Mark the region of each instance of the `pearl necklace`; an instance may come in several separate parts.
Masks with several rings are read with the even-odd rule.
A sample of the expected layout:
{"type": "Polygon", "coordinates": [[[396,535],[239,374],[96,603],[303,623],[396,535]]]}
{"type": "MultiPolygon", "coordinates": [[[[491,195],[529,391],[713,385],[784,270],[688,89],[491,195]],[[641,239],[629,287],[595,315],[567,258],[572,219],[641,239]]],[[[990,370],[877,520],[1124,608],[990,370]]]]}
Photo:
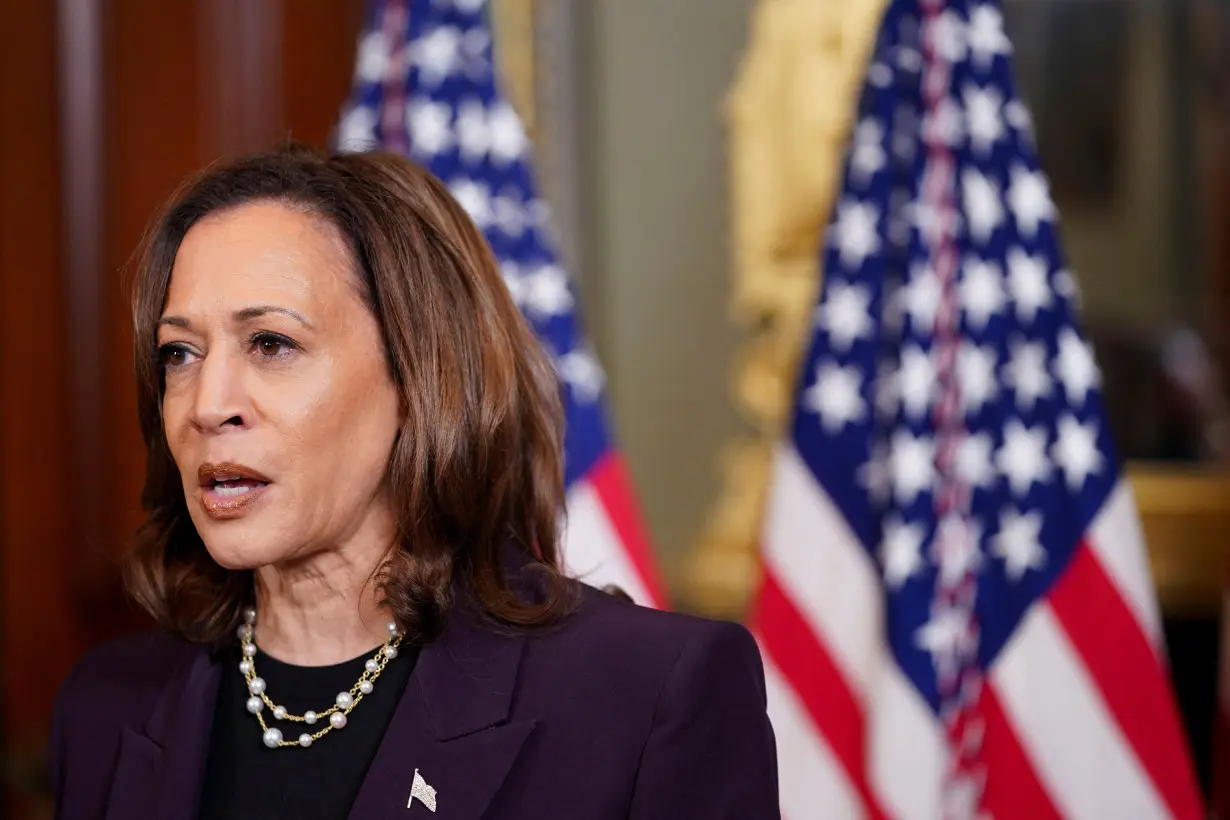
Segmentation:
{"type": "Polygon", "coordinates": [[[246,703],[246,709],[256,717],[263,732],[263,743],[270,748],[299,746],[305,749],[334,729],[341,729],[346,726],[349,714],[365,695],[371,694],[375,683],[389,661],[396,657],[403,634],[394,621],[388,624],[388,637],[374,656],[366,661],[364,671],[357,682],[347,691],[338,692],[334,705],[320,712],[308,711],[301,715],[290,714],[283,706],[275,704],[267,695],[265,681],[256,674],[255,663],[257,648],[252,639],[256,612],[249,608],[244,611],[244,622],[237,631],[243,657],[238,667],[245,679],[250,696],[246,703]],[[281,730],[266,724],[263,714],[266,705],[271,711],[273,718],[303,723],[311,727],[322,719],[327,719],[327,726],[313,733],[301,733],[296,742],[284,740],[281,730]]]}

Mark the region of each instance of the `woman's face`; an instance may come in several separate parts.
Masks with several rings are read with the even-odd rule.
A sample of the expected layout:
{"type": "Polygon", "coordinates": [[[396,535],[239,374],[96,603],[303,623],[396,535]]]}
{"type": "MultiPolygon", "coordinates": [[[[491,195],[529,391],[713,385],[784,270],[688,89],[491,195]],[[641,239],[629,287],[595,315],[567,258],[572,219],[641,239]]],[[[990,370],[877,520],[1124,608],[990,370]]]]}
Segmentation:
{"type": "Polygon", "coordinates": [[[379,325],[359,294],[351,256],[336,228],[323,218],[264,201],[213,214],[189,229],[178,252],[158,333],[159,355],[166,376],[162,407],[165,434],[182,479],[188,511],[209,552],[221,566],[231,569],[254,568],[355,545],[389,545],[395,521],[382,484],[400,421],[399,396],[388,370],[379,325]]]}

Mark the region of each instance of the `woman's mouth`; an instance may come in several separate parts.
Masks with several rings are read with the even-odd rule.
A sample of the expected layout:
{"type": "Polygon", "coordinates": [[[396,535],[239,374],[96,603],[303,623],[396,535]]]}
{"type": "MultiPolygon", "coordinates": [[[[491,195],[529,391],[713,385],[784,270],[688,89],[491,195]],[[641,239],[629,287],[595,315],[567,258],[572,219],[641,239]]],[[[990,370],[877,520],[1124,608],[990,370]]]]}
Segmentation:
{"type": "Polygon", "coordinates": [[[238,517],[265,494],[270,482],[253,470],[240,466],[207,464],[200,467],[201,490],[200,497],[203,510],[214,519],[225,519],[238,517]]]}

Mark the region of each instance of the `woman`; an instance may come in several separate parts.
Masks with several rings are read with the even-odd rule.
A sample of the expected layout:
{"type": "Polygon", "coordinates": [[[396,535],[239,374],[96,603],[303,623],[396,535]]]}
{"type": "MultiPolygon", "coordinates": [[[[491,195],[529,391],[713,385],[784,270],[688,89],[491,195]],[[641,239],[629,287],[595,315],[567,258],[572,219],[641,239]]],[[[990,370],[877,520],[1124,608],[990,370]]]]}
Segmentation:
{"type": "Polygon", "coordinates": [[[101,647],[81,661],[59,694],[51,744],[53,783],[60,818],[535,818],[581,819],[777,818],[776,761],[757,646],[740,626],[644,609],[565,578],[559,569],[557,515],[563,505],[560,407],[552,367],[511,300],[480,233],[438,180],[407,160],[383,154],[330,155],[291,146],[206,173],[174,198],[151,233],[137,274],[134,309],[139,412],[148,454],[144,523],[127,565],[130,592],[163,630],[101,647]]]}

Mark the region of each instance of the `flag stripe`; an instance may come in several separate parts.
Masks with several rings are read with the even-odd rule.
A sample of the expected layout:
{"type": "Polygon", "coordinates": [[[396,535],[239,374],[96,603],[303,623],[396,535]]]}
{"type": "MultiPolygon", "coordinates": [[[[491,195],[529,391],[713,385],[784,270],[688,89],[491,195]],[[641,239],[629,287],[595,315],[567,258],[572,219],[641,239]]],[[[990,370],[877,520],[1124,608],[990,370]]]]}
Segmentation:
{"type": "Polygon", "coordinates": [[[1072,820],[1100,820],[1123,817],[1144,820],[1170,817],[1165,804],[1128,746],[1087,671],[1048,604],[1042,603],[1030,610],[994,669],[990,680],[999,695],[1003,709],[1037,775],[1046,788],[1061,815],[1072,820]]]}
{"type": "Polygon", "coordinates": [[[1137,624],[1132,613],[1090,549],[1081,548],[1050,595],[1051,606],[1070,641],[1082,659],[1105,704],[1176,818],[1198,818],[1202,816],[1187,750],[1170,693],[1165,669],[1137,624]]]}
{"type": "Polygon", "coordinates": [[[593,486],[606,512],[606,516],[622,548],[620,552],[630,560],[643,592],[643,600],[657,608],[667,607],[667,595],[657,569],[648,539],[640,523],[640,516],[631,493],[632,483],[623,459],[616,451],[607,451],[591,469],[585,477],[593,486]]]}
{"type": "Polygon", "coordinates": [[[781,812],[784,820],[822,820],[829,818],[860,820],[865,817],[862,799],[852,788],[843,768],[835,758],[831,748],[816,730],[791,685],[766,653],[764,662],[768,708],[773,724],[778,755],[781,812]]]}
{"type": "Polygon", "coordinates": [[[865,765],[867,758],[865,724],[862,705],[824,647],[820,644],[795,605],[782,588],[771,570],[766,570],[753,622],[766,654],[791,682],[800,702],[827,742],[862,802],[867,816],[871,818],[887,817],[870,787],[865,765]]]}
{"type": "Polygon", "coordinates": [[[994,687],[989,685],[983,687],[977,710],[984,724],[984,754],[988,771],[983,806],[996,820],[1052,820],[1061,820],[1061,816],[1039,779],[1003,709],[994,687]]]}
{"type": "Polygon", "coordinates": [[[772,478],[774,488],[766,518],[763,554],[764,563],[797,604],[810,629],[826,647],[841,674],[859,692],[866,691],[882,641],[881,620],[883,597],[871,559],[793,446],[779,448],[772,478]]]}
{"type": "Polygon", "coordinates": [[[1147,550],[1130,484],[1121,478],[1090,527],[1089,543],[1108,579],[1112,581],[1125,602],[1131,607],[1137,621],[1157,654],[1161,657],[1163,640],[1160,615],[1149,565],[1147,550]]]}
{"type": "Polygon", "coordinates": [[[871,743],[869,767],[872,786],[889,815],[900,820],[940,820],[941,792],[944,765],[947,755],[943,730],[932,710],[886,651],[881,653],[878,674],[867,702],[867,722],[871,743]]]}
{"type": "Polygon", "coordinates": [[[569,575],[596,586],[616,585],[641,605],[653,605],[654,599],[629,557],[624,551],[618,534],[595,487],[586,479],[575,483],[567,495],[567,518],[561,543],[564,566],[569,575]]]}

